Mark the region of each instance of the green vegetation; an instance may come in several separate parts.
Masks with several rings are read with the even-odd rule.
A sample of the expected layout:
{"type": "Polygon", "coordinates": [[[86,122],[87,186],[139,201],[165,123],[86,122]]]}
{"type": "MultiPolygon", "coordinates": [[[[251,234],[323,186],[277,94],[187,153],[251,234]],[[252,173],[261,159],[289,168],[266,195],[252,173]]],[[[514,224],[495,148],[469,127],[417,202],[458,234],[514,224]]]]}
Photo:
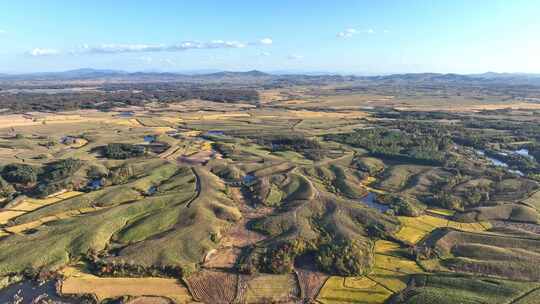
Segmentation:
{"type": "MultiPolygon", "coordinates": [[[[455,84],[408,88],[391,79],[376,88],[351,80],[327,83],[327,77],[320,77],[316,85],[310,85],[311,77],[294,84],[286,77],[260,87],[264,80],[241,85],[231,84],[178,83],[102,84],[103,95],[90,106],[87,91],[80,94],[82,101],[64,102],[66,108],[100,108],[103,112],[83,110],[69,113],[31,113],[0,118],[0,227],[0,278],[24,275],[43,278],[60,275],[73,282],[73,290],[98,290],[77,288],[77,282],[105,282],[161,276],[183,279],[195,300],[245,302],[395,303],[533,303],[538,294],[540,201],[538,109],[516,109],[512,104],[516,91],[467,89],[457,88],[455,84]],[[62,144],[67,136],[82,140],[82,145],[62,144]],[[186,99],[203,97],[217,102],[186,99]],[[130,93],[139,88],[141,97],[130,93]]],[[[29,102],[10,109],[44,108],[36,98],[22,95],[29,102]]],[[[536,96],[532,89],[526,96],[536,96]]]]}
{"type": "Polygon", "coordinates": [[[373,260],[369,257],[373,255],[370,248],[355,243],[355,241],[337,241],[319,247],[317,254],[317,261],[322,270],[331,274],[346,276],[356,276],[366,274],[371,270],[373,260]]]}
{"type": "Polygon", "coordinates": [[[398,131],[381,128],[377,128],[358,130],[352,133],[342,134],[327,135],[325,139],[339,142],[367,149],[371,155],[383,157],[388,159],[404,161],[410,161],[420,164],[432,164],[436,165],[444,163],[448,157],[447,152],[452,142],[450,137],[447,133],[436,128],[431,128],[423,125],[419,125],[414,128],[409,128],[398,131]]]}
{"type": "Polygon", "coordinates": [[[7,181],[12,183],[25,184],[29,184],[37,182],[37,178],[39,171],[35,168],[29,165],[21,164],[10,164],[3,167],[2,172],[2,177],[7,181]]]}
{"type": "Polygon", "coordinates": [[[113,159],[125,159],[142,156],[146,153],[144,147],[131,144],[117,143],[111,143],[103,148],[103,153],[105,157],[113,159]]]}
{"type": "Polygon", "coordinates": [[[393,297],[390,303],[417,304],[424,304],[433,303],[448,304],[461,303],[465,304],[488,303],[513,303],[512,301],[518,299],[526,293],[539,287],[539,284],[530,283],[514,282],[505,280],[476,278],[471,276],[429,275],[414,275],[411,280],[407,289],[393,297]]]}

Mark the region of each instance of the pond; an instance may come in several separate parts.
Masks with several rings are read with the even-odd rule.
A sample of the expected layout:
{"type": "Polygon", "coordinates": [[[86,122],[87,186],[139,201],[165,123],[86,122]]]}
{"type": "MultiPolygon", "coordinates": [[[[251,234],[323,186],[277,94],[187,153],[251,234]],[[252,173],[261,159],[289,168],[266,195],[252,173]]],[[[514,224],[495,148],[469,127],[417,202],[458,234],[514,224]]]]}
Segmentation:
{"type": "Polygon", "coordinates": [[[514,151],[513,152],[513,153],[530,158],[530,159],[535,160],[534,156],[530,154],[528,149],[522,148],[522,149],[514,151]]]}
{"type": "Polygon", "coordinates": [[[211,130],[207,132],[207,135],[211,135],[222,136],[224,135],[224,132],[223,131],[215,130],[211,130]]]}
{"type": "Polygon", "coordinates": [[[158,190],[156,186],[152,186],[146,191],[146,195],[149,196],[154,195],[157,191],[158,190]]]}
{"type": "Polygon", "coordinates": [[[129,118],[133,116],[134,116],[134,112],[128,111],[123,111],[125,112],[120,112],[117,116],[117,117],[124,118],[129,118]]]}
{"type": "Polygon", "coordinates": [[[156,136],[154,135],[145,135],[144,138],[144,142],[149,143],[154,143],[152,142],[156,141],[156,136]]]}
{"type": "MultiPolygon", "coordinates": [[[[489,161],[495,166],[505,168],[509,168],[509,165],[506,163],[498,159],[488,156],[486,156],[484,151],[480,150],[475,150],[477,154],[484,157],[489,161]]],[[[523,172],[519,171],[521,170],[516,170],[508,169],[509,172],[516,174],[520,176],[524,176],[523,172]]],[[[499,153],[502,155],[508,155],[505,153],[499,153]]],[[[516,153],[517,153],[517,151],[513,152],[516,153]]]]}
{"type": "Polygon", "coordinates": [[[243,184],[245,185],[249,185],[253,183],[257,180],[257,177],[253,175],[249,174],[245,176],[244,176],[242,180],[243,184]]]}
{"type": "Polygon", "coordinates": [[[58,295],[56,291],[55,281],[49,281],[43,284],[39,284],[29,281],[22,281],[24,282],[17,283],[5,288],[0,291],[0,303],[22,303],[20,304],[43,303],[70,304],[81,303],[79,299],[64,298],[58,295]]]}
{"type": "Polygon", "coordinates": [[[97,178],[99,179],[95,179],[88,182],[87,187],[91,190],[99,190],[102,186],[103,188],[103,182],[101,178],[97,178]]]}
{"type": "Polygon", "coordinates": [[[383,213],[387,211],[390,208],[386,205],[382,204],[376,202],[376,194],[372,192],[368,192],[366,196],[359,200],[362,203],[366,205],[371,208],[377,209],[379,211],[383,213]]]}

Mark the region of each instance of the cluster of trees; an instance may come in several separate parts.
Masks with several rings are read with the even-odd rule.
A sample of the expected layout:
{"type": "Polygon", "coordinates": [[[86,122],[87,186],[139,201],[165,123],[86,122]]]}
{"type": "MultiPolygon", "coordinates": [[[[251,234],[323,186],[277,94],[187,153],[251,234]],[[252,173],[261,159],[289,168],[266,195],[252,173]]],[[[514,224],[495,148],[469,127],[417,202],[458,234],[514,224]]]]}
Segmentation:
{"type": "Polygon", "coordinates": [[[38,175],[41,171],[39,168],[32,166],[24,164],[9,164],[4,166],[1,174],[4,179],[8,182],[16,184],[22,184],[26,185],[36,183],[38,179],[38,175]]]}
{"type": "Polygon", "coordinates": [[[356,276],[368,273],[371,269],[373,262],[373,253],[369,250],[367,246],[361,246],[357,241],[343,240],[339,240],[321,246],[318,250],[316,260],[320,268],[327,273],[344,276],[356,276]]]}
{"type": "Polygon", "coordinates": [[[46,164],[46,166],[42,168],[42,172],[38,177],[38,185],[34,190],[35,196],[44,197],[62,190],[65,189],[73,188],[73,176],[82,166],[85,162],[70,158],[46,164]]]}
{"type": "Polygon", "coordinates": [[[391,111],[393,112],[387,111],[379,111],[372,116],[379,118],[385,118],[407,120],[436,120],[449,119],[447,120],[455,119],[459,119],[462,117],[456,114],[443,112],[436,112],[414,111],[391,111]]]}
{"type": "Polygon", "coordinates": [[[271,151],[275,152],[280,151],[293,151],[301,154],[305,157],[312,160],[321,160],[324,156],[324,150],[321,146],[319,142],[313,139],[307,138],[301,135],[275,135],[273,136],[263,136],[255,138],[255,142],[260,145],[268,147],[271,151]]]}
{"type": "Polygon", "coordinates": [[[448,151],[452,143],[451,136],[447,133],[435,128],[430,129],[418,125],[413,128],[409,125],[406,126],[410,128],[393,129],[383,128],[364,129],[349,133],[325,135],[325,139],[367,149],[372,155],[394,160],[408,161],[420,164],[442,165],[448,159],[448,151]]]}
{"type": "Polygon", "coordinates": [[[295,258],[311,249],[315,249],[314,245],[299,238],[292,240],[282,240],[269,244],[265,247],[252,247],[241,256],[237,263],[236,267],[240,272],[249,274],[258,272],[259,271],[278,274],[289,273],[293,271],[295,258]]]}
{"type": "Polygon", "coordinates": [[[387,205],[393,214],[397,215],[408,216],[412,216],[416,217],[422,214],[423,210],[417,200],[411,197],[400,196],[391,194],[387,194],[383,195],[377,195],[377,201],[382,204],[387,205]]]}
{"type": "Polygon", "coordinates": [[[159,265],[145,266],[131,263],[111,261],[106,258],[93,253],[89,253],[87,259],[90,263],[90,270],[97,275],[107,277],[143,276],[158,277],[164,277],[181,278],[189,274],[193,270],[184,269],[180,266],[166,265],[159,265]]]}
{"type": "Polygon", "coordinates": [[[33,196],[43,197],[67,188],[73,188],[73,175],[85,164],[79,160],[69,158],[49,163],[42,167],[32,166],[25,164],[8,164],[2,168],[0,176],[0,193],[8,192],[13,195],[15,188],[33,196]]]}
{"type": "Polygon", "coordinates": [[[147,152],[143,146],[123,143],[110,143],[103,147],[103,155],[108,158],[115,159],[125,159],[142,156],[147,152]]]}
{"type": "Polygon", "coordinates": [[[12,197],[16,192],[15,188],[9,183],[0,176],[0,199],[3,198],[11,199],[12,197]]]}
{"type": "Polygon", "coordinates": [[[165,83],[160,85],[130,84],[105,87],[103,91],[87,91],[49,94],[45,93],[32,93],[0,94],[0,108],[8,108],[15,112],[36,111],[63,111],[81,109],[95,109],[106,110],[120,106],[141,106],[148,102],[158,102],[163,103],[178,102],[193,99],[199,99],[225,103],[246,102],[258,103],[259,95],[256,90],[248,89],[215,88],[195,87],[185,87],[180,84],[165,83]]]}
{"type": "Polygon", "coordinates": [[[263,262],[264,264],[262,269],[268,272],[273,273],[289,273],[293,271],[294,265],[294,261],[296,257],[304,252],[306,248],[305,243],[297,240],[293,241],[282,242],[274,245],[267,250],[266,254],[263,258],[263,262]]]}

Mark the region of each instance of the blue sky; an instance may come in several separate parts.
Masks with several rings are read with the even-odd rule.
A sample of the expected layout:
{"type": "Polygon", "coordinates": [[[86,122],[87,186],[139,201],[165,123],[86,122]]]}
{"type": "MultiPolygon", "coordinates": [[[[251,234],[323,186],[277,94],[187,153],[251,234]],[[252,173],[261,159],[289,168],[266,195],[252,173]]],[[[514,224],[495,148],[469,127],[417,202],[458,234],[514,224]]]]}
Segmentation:
{"type": "Polygon", "coordinates": [[[479,73],[488,71],[540,73],[540,0],[464,0],[326,1],[320,0],[218,1],[200,0],[194,1],[164,0],[160,1],[52,0],[0,0],[0,72],[16,73],[23,72],[56,71],[86,67],[140,71],[154,70],[165,71],[182,71],[211,69],[230,70],[301,71],[322,71],[363,74],[379,74],[413,72],[479,73]]]}

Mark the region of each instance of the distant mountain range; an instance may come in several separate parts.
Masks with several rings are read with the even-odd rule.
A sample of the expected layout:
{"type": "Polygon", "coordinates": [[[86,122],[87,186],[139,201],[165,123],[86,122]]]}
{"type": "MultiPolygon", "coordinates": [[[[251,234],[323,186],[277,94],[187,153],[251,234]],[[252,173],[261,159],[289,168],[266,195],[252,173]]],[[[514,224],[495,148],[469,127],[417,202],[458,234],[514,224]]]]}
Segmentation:
{"type": "Polygon", "coordinates": [[[68,81],[83,80],[126,81],[247,81],[251,82],[274,81],[331,81],[348,80],[369,81],[399,84],[432,83],[499,83],[522,85],[540,85],[540,74],[510,73],[499,73],[489,72],[481,74],[471,74],[467,75],[459,74],[423,73],[396,74],[377,76],[347,76],[329,73],[283,74],[268,73],[256,70],[243,72],[202,70],[182,73],[162,72],[130,72],[114,70],[84,68],[69,71],[22,74],[0,74],[0,81],[68,81]]]}

